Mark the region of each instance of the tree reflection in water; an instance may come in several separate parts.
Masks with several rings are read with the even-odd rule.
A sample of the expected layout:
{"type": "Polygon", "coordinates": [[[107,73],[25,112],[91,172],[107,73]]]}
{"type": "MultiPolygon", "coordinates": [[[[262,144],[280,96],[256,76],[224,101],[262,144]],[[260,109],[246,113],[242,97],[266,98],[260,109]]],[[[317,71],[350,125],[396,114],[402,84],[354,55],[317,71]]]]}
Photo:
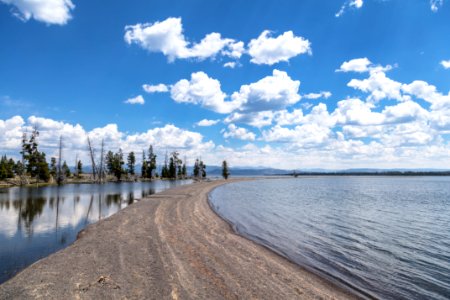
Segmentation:
{"type": "Polygon", "coordinates": [[[141,199],[160,191],[177,185],[189,183],[191,181],[180,181],[176,182],[164,181],[154,181],[156,182],[114,183],[109,183],[101,185],[87,184],[40,187],[17,187],[0,189],[0,284],[25,267],[46,256],[65,247],[74,241],[79,231],[88,225],[111,215],[135,202],[137,198],[141,199]]]}

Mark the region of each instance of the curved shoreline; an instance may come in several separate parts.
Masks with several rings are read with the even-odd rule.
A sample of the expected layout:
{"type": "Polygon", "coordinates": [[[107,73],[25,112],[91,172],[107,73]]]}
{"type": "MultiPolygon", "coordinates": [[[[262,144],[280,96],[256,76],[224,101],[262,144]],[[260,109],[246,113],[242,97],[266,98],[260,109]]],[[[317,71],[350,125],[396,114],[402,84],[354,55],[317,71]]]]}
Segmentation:
{"type": "Polygon", "coordinates": [[[220,218],[210,206],[208,199],[209,191],[220,185],[238,180],[199,182],[167,190],[144,199],[108,218],[87,227],[78,240],[69,247],[33,264],[0,286],[0,299],[22,298],[83,299],[103,298],[190,299],[234,299],[238,298],[279,299],[308,299],[312,298],[341,299],[356,298],[351,293],[302,268],[264,247],[235,233],[227,222],[220,218]]]}
{"type": "MultiPolygon", "coordinates": [[[[233,232],[238,235],[257,244],[258,245],[274,253],[287,260],[288,262],[293,263],[306,271],[316,275],[323,279],[328,281],[337,286],[352,293],[355,297],[359,297],[363,299],[377,299],[376,297],[369,293],[359,289],[350,283],[343,280],[335,277],[323,270],[315,269],[311,267],[297,262],[291,257],[280,249],[271,246],[267,244],[265,244],[263,240],[259,239],[257,235],[252,235],[247,233],[241,232],[237,226],[230,220],[224,216],[219,213],[219,212],[212,202],[211,193],[220,186],[213,188],[208,195],[208,203],[210,208],[217,216],[225,221],[233,232]]],[[[254,180],[260,180],[259,178],[254,180]]]]}

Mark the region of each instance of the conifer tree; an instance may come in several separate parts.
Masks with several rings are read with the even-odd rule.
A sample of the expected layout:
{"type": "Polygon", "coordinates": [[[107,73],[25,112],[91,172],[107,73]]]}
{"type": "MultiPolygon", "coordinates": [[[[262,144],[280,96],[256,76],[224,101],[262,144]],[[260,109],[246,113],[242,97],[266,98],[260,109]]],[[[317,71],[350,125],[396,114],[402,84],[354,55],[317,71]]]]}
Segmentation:
{"type": "Polygon", "coordinates": [[[187,177],[187,173],[186,158],[185,160],[182,167],[182,177],[185,178],[187,177]]]}
{"type": "Polygon", "coordinates": [[[148,178],[152,179],[151,178],[153,177],[153,173],[156,169],[156,160],[157,156],[154,152],[153,150],[153,146],[151,144],[149,147],[149,158],[148,169],[149,167],[148,178]]]}
{"type": "Polygon", "coordinates": [[[223,178],[227,180],[229,175],[230,175],[230,174],[226,160],[224,160],[222,164],[222,174],[223,178]]]}
{"type": "Polygon", "coordinates": [[[142,159],[141,172],[141,176],[142,178],[146,178],[147,170],[147,164],[145,150],[142,153],[142,159]]]}
{"type": "Polygon", "coordinates": [[[51,157],[50,168],[50,175],[55,179],[56,179],[57,171],[56,159],[55,157],[51,157]]]}
{"type": "Polygon", "coordinates": [[[63,174],[65,178],[67,178],[71,177],[71,173],[70,169],[67,164],[66,161],[64,161],[62,167],[62,174],[63,174]]]}
{"type": "Polygon", "coordinates": [[[176,169],[175,162],[173,157],[170,157],[170,160],[168,172],[168,177],[172,179],[176,178],[176,169]]]}
{"type": "Polygon", "coordinates": [[[202,162],[204,161],[200,161],[199,165],[200,169],[200,174],[202,178],[206,178],[206,165],[202,162]]]}
{"type": "Polygon", "coordinates": [[[136,161],[134,152],[130,152],[127,158],[127,162],[128,172],[130,175],[134,175],[135,173],[135,161],[136,161]]]}
{"type": "Polygon", "coordinates": [[[199,159],[196,159],[193,170],[193,174],[195,178],[198,178],[200,173],[199,159]]]}
{"type": "Polygon", "coordinates": [[[81,160],[78,160],[77,165],[76,167],[77,171],[78,178],[80,178],[83,173],[83,166],[81,160]]]}

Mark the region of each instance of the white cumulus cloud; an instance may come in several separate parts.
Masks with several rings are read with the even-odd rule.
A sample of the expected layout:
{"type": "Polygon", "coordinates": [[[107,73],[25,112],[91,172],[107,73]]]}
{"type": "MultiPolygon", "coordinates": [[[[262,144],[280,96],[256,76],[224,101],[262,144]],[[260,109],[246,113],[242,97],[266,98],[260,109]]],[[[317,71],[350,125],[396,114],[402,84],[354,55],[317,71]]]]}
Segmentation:
{"type": "Polygon", "coordinates": [[[433,12],[437,12],[442,5],[443,5],[444,1],[445,0],[430,0],[430,7],[433,12]]]}
{"type": "Polygon", "coordinates": [[[335,15],[335,17],[339,17],[343,15],[346,11],[348,9],[353,8],[358,9],[362,8],[363,4],[364,4],[363,0],[348,0],[342,5],[340,9],[335,15]]]}
{"type": "Polygon", "coordinates": [[[65,25],[72,17],[71,12],[75,7],[71,0],[0,0],[2,2],[13,6],[12,13],[17,17],[25,21],[27,21],[32,18],[38,21],[43,22],[48,24],[65,25]]]}
{"type": "Polygon", "coordinates": [[[292,31],[287,31],[276,37],[271,37],[271,32],[267,30],[262,32],[260,36],[256,39],[251,40],[248,46],[248,54],[252,57],[251,62],[258,64],[263,64],[272,65],[282,61],[286,62],[293,57],[302,54],[311,53],[311,43],[306,39],[302,37],[294,35],[292,31]]]}
{"type": "Polygon", "coordinates": [[[246,128],[238,127],[234,124],[230,124],[228,125],[228,129],[227,131],[223,130],[223,137],[226,138],[233,138],[242,140],[253,141],[256,139],[256,135],[252,132],[248,131],[246,128]]]}
{"type": "Polygon", "coordinates": [[[124,102],[124,103],[129,104],[138,104],[142,105],[145,104],[145,101],[142,95],[139,95],[133,98],[130,98],[125,101],[124,102]]]}
{"type": "Polygon", "coordinates": [[[450,60],[443,60],[439,63],[446,69],[450,69],[450,60]]]}
{"type": "Polygon", "coordinates": [[[302,94],[302,98],[311,99],[313,100],[321,98],[327,99],[332,96],[332,93],[328,91],[322,91],[318,93],[311,93],[303,95],[302,94]]]}
{"type": "Polygon", "coordinates": [[[219,81],[210,77],[204,72],[191,73],[191,79],[189,80],[183,79],[174,84],[171,88],[171,96],[173,100],[179,103],[187,103],[196,104],[219,113],[229,113],[239,107],[240,104],[236,101],[225,101],[226,95],[221,89],[221,85],[219,81]]]}
{"type": "Polygon", "coordinates": [[[220,119],[212,120],[204,119],[200,121],[195,124],[202,127],[206,127],[215,125],[219,123],[220,121],[220,119]]]}
{"type": "Polygon", "coordinates": [[[361,73],[370,71],[369,70],[369,66],[373,64],[371,62],[368,58],[364,57],[365,58],[358,58],[347,61],[343,63],[342,64],[338,70],[335,71],[339,72],[357,72],[361,73]]]}
{"type": "Polygon", "coordinates": [[[299,94],[300,81],[296,80],[292,80],[286,72],[274,69],[272,75],[263,78],[257,82],[246,85],[242,85],[239,91],[233,93],[231,97],[232,97],[233,102],[241,103],[240,110],[243,111],[254,111],[277,110],[283,109],[298,102],[301,98],[299,94]]]}
{"type": "Polygon", "coordinates": [[[191,44],[185,37],[183,31],[183,27],[181,18],[169,18],[160,22],[131,25],[126,26],[124,39],[129,44],[136,44],[150,52],[160,52],[167,56],[169,61],[172,62],[176,59],[189,59],[189,58],[202,60],[215,57],[216,55],[221,54],[235,58],[239,58],[243,51],[242,42],[236,41],[232,39],[222,38],[221,34],[215,32],[207,34],[199,43],[191,44]]]}
{"type": "Polygon", "coordinates": [[[169,91],[169,90],[168,86],[164,84],[160,84],[154,85],[144,84],[142,87],[145,92],[150,93],[164,93],[169,91]]]}

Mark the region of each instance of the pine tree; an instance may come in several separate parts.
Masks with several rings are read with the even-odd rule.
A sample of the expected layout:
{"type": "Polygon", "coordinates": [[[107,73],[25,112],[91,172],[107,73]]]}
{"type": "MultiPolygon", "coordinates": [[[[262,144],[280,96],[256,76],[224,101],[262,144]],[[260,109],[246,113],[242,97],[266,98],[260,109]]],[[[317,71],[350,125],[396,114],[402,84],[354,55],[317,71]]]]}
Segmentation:
{"type": "Polygon", "coordinates": [[[56,179],[57,171],[56,159],[55,157],[51,157],[50,168],[50,175],[55,179],[56,179]]]}
{"type": "Polygon", "coordinates": [[[62,174],[63,174],[65,178],[67,178],[71,177],[71,173],[70,169],[67,164],[66,161],[64,161],[62,167],[62,174]]]}
{"type": "Polygon", "coordinates": [[[15,165],[14,168],[14,172],[17,176],[21,176],[23,175],[25,170],[23,165],[21,161],[19,160],[18,160],[15,165]]]}
{"type": "Polygon", "coordinates": [[[30,138],[28,142],[26,139],[27,135],[24,134],[22,142],[22,151],[24,159],[26,162],[26,172],[32,177],[37,177],[38,173],[38,165],[40,157],[40,153],[38,151],[38,147],[37,138],[39,134],[38,130],[35,127],[30,138]]]}
{"type": "Polygon", "coordinates": [[[176,178],[176,169],[175,162],[173,157],[170,158],[169,168],[168,173],[169,171],[168,177],[172,179],[176,178]]]}
{"type": "Polygon", "coordinates": [[[0,160],[0,180],[3,180],[7,178],[7,171],[6,160],[6,156],[2,156],[0,160]]]}
{"type": "Polygon", "coordinates": [[[50,174],[47,161],[46,160],[46,156],[44,152],[39,153],[39,151],[37,155],[36,170],[36,177],[40,180],[45,181],[43,182],[48,182],[50,178],[50,174]]]}
{"type": "Polygon", "coordinates": [[[202,162],[204,161],[200,161],[199,165],[200,167],[200,174],[202,178],[206,178],[206,165],[202,162]]]}
{"type": "Polygon", "coordinates": [[[123,154],[121,149],[119,149],[118,153],[114,154],[113,171],[114,176],[116,177],[118,181],[121,181],[122,175],[124,173],[123,164],[124,166],[123,154]]]}
{"type": "Polygon", "coordinates": [[[149,162],[148,166],[149,170],[148,178],[150,178],[150,180],[153,176],[153,171],[157,170],[156,169],[156,160],[157,156],[154,152],[153,150],[153,146],[151,145],[150,144],[149,151],[149,162]]]}
{"type": "Polygon", "coordinates": [[[143,178],[146,178],[147,170],[147,166],[148,168],[147,164],[145,151],[143,151],[142,156],[141,174],[142,179],[143,178]]]}
{"type": "Polygon", "coordinates": [[[127,162],[128,172],[130,175],[135,175],[135,161],[136,161],[134,152],[130,152],[127,158],[127,162]]]}
{"type": "Polygon", "coordinates": [[[185,178],[187,177],[187,171],[186,160],[183,164],[182,169],[182,177],[185,178]]]}
{"type": "Polygon", "coordinates": [[[108,174],[113,174],[114,172],[114,153],[112,151],[108,151],[106,155],[106,167],[108,174]]]}
{"type": "Polygon", "coordinates": [[[166,151],[164,164],[162,168],[161,175],[162,178],[169,178],[170,176],[169,171],[168,160],[168,156],[167,151],[166,151]]]}
{"type": "Polygon", "coordinates": [[[193,170],[193,174],[195,178],[198,178],[200,173],[199,159],[196,159],[193,170]]]}
{"type": "Polygon", "coordinates": [[[78,178],[80,178],[83,173],[83,166],[81,160],[78,160],[77,165],[76,167],[77,171],[78,178]]]}
{"type": "Polygon", "coordinates": [[[227,180],[229,175],[230,175],[230,174],[226,160],[224,160],[222,164],[222,174],[223,178],[227,180]]]}

